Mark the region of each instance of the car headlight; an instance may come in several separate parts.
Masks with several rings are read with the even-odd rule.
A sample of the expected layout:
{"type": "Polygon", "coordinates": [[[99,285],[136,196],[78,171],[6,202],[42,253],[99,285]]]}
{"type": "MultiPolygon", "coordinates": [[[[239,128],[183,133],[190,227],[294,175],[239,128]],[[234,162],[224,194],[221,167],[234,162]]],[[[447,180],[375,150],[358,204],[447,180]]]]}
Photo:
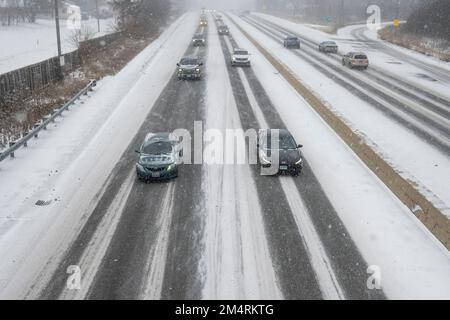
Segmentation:
{"type": "Polygon", "coordinates": [[[301,157],[295,164],[297,165],[302,164],[303,161],[301,157]]]}
{"type": "Polygon", "coordinates": [[[139,170],[144,171],[145,171],[145,168],[139,163],[136,164],[136,165],[139,170]]]}
{"type": "Polygon", "coordinates": [[[179,68],[179,70],[178,70],[180,73],[184,70],[180,68],[179,68]]]}
{"type": "Polygon", "coordinates": [[[170,171],[176,168],[176,165],[174,164],[172,164],[167,167],[167,171],[170,171]]]}
{"type": "Polygon", "coordinates": [[[200,73],[200,69],[198,67],[196,70],[197,73],[200,73]]]}

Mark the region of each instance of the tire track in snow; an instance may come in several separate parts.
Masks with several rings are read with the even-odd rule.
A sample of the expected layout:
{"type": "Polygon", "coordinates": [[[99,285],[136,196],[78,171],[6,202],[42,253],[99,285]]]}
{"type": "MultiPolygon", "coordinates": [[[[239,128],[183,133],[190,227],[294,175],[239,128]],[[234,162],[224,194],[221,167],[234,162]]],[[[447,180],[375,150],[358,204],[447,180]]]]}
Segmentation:
{"type": "Polygon", "coordinates": [[[106,252],[110,241],[113,236],[125,206],[126,202],[135,183],[135,173],[132,169],[108,208],[107,213],[99,224],[80,260],[80,262],[76,265],[80,268],[82,277],[81,280],[81,290],[64,290],[58,298],[62,300],[79,300],[85,298],[92,282],[106,252]]]}
{"type": "MultiPolygon", "coordinates": [[[[295,222],[291,209],[278,179],[274,179],[260,175],[259,166],[252,165],[251,170],[253,179],[256,187],[260,205],[262,209],[265,232],[268,239],[270,253],[277,280],[285,299],[319,299],[323,298],[317,278],[312,266],[305,246],[295,222]]],[[[258,129],[259,125],[253,114],[248,97],[239,78],[238,71],[229,64],[231,57],[226,41],[221,39],[222,50],[228,70],[229,76],[239,115],[243,129],[258,129]]]]}
{"type": "MultiPolygon", "coordinates": [[[[450,135],[448,125],[435,122],[416,110],[398,101],[393,97],[366,83],[358,81],[353,74],[343,70],[334,65],[325,63],[322,58],[316,55],[310,56],[301,51],[292,51],[292,53],[304,60],[322,73],[329,77],[338,84],[356,96],[365,101],[392,120],[398,123],[410,131],[418,137],[434,146],[438,150],[446,155],[450,153],[450,145],[446,136],[450,135]]],[[[281,36],[268,28],[253,20],[245,19],[244,21],[257,30],[278,43],[282,40],[281,36]]]]}
{"type": "Polygon", "coordinates": [[[168,241],[170,231],[170,227],[174,213],[173,211],[173,207],[175,184],[171,183],[164,197],[159,214],[158,220],[156,224],[159,226],[158,231],[158,235],[148,257],[144,281],[144,285],[141,290],[140,299],[149,299],[153,300],[160,299],[161,296],[164,274],[167,253],[168,241]]]}
{"type": "MultiPolygon", "coordinates": [[[[205,282],[202,296],[207,299],[280,299],[282,295],[277,283],[270,255],[256,189],[251,176],[250,168],[246,165],[229,165],[217,164],[204,166],[205,184],[204,188],[206,221],[205,234],[205,252],[203,262],[205,282]]],[[[219,130],[223,135],[226,129],[240,129],[241,127],[237,109],[224,62],[215,24],[211,24],[210,33],[208,67],[214,70],[214,74],[210,73],[207,90],[207,108],[206,127],[219,130]]]]}
{"type": "MultiPolygon", "coordinates": [[[[384,293],[380,290],[368,290],[366,286],[367,275],[366,273],[367,265],[338,215],[314,174],[310,168],[308,161],[304,157],[305,169],[300,178],[288,180],[293,184],[286,187],[289,191],[296,187],[301,197],[301,202],[290,201],[293,205],[303,208],[301,212],[309,214],[305,217],[309,220],[309,227],[304,230],[310,234],[315,228],[315,234],[320,237],[312,242],[321,243],[320,247],[315,249],[319,256],[328,255],[328,259],[322,260],[322,273],[332,269],[334,274],[328,283],[331,285],[327,288],[332,288],[337,279],[340,288],[341,296],[350,299],[385,299],[384,293]]],[[[262,123],[267,122],[271,128],[286,128],[285,124],[261,83],[258,79],[253,69],[249,68],[244,71],[250,90],[257,93],[253,95],[253,103],[261,109],[255,113],[262,123]]]]}
{"type": "MultiPolygon", "coordinates": [[[[335,274],[332,268],[325,250],[309,217],[309,215],[303,203],[300,195],[291,177],[279,177],[282,188],[290,207],[305,246],[309,254],[312,265],[317,274],[317,278],[323,295],[325,299],[331,299],[335,300],[344,298],[344,294],[338,282],[335,274]]],[[[244,88],[247,94],[253,112],[259,124],[261,129],[267,129],[271,128],[266,121],[261,109],[251,88],[248,80],[243,70],[239,68],[238,72],[244,88]]]]}

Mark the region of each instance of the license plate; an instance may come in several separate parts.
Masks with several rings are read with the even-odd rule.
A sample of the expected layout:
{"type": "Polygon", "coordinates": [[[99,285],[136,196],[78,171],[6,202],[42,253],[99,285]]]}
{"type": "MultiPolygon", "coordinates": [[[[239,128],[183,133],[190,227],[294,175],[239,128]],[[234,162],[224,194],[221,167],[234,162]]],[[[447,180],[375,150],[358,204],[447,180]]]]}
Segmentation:
{"type": "Polygon", "coordinates": [[[152,172],[152,177],[155,178],[159,178],[160,176],[160,172],[152,172]]]}
{"type": "Polygon", "coordinates": [[[281,170],[288,170],[288,166],[282,165],[278,168],[281,170]]]}

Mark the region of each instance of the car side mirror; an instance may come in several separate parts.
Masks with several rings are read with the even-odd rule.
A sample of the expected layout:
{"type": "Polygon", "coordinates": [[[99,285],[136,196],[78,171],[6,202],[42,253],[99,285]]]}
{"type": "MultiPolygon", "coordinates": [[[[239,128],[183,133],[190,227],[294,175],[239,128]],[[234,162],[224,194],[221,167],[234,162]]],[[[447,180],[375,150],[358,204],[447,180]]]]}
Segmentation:
{"type": "Polygon", "coordinates": [[[203,66],[203,62],[201,62],[200,61],[199,66],[203,66]]]}
{"type": "Polygon", "coordinates": [[[142,153],[140,151],[136,149],[135,152],[135,153],[140,154],[142,153]]]}
{"type": "Polygon", "coordinates": [[[300,149],[301,148],[303,148],[303,145],[300,144],[296,147],[300,149]]]}
{"type": "Polygon", "coordinates": [[[179,152],[179,156],[182,157],[183,157],[183,150],[180,150],[179,152]]]}
{"type": "Polygon", "coordinates": [[[180,63],[175,64],[178,66],[180,66],[180,63]]]}

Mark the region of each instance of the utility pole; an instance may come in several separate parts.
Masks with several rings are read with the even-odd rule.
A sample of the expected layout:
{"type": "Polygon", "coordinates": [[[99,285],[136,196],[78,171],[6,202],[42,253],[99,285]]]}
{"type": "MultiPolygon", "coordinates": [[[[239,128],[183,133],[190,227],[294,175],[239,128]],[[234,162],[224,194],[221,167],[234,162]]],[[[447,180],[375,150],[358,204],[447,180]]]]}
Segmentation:
{"type": "Polygon", "coordinates": [[[97,23],[98,27],[98,31],[100,34],[100,24],[99,11],[98,0],[95,0],[96,8],[97,23]]]}
{"type": "Polygon", "coordinates": [[[341,0],[340,3],[338,13],[339,16],[337,20],[338,27],[342,27],[344,24],[344,13],[345,5],[344,0],[341,0]]]}
{"type": "Polygon", "coordinates": [[[61,61],[62,57],[61,43],[60,34],[59,13],[59,11],[58,4],[59,0],[54,0],[55,19],[56,27],[57,42],[58,54],[58,72],[57,70],[59,80],[63,80],[62,65],[61,61]]]}

